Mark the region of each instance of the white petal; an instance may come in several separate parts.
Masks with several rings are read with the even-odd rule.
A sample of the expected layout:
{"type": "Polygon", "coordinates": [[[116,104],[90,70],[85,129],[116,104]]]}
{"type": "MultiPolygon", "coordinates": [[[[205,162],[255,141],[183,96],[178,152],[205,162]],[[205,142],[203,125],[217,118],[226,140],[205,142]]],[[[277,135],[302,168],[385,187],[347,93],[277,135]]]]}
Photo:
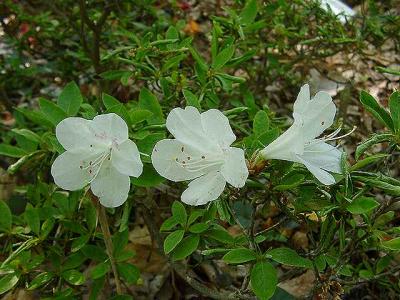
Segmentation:
{"type": "Polygon", "coordinates": [[[96,165],[96,166],[92,168],[86,168],[90,161],[95,161],[99,157],[100,153],[88,152],[81,152],[77,153],[66,151],[56,158],[51,168],[51,173],[54,179],[54,182],[60,187],[66,190],[78,190],[82,188],[88,184],[97,172],[100,165],[96,165]]]}
{"type": "Polygon", "coordinates": [[[296,154],[302,154],[304,149],[304,142],[302,134],[302,128],[295,123],[286,131],[282,134],[275,140],[262,150],[260,154],[266,159],[277,159],[291,161],[297,161],[296,154]]]}
{"type": "Polygon", "coordinates": [[[315,165],[303,159],[299,156],[299,162],[301,162],[322,184],[327,185],[331,185],[335,183],[335,180],[333,176],[328,172],[324,170],[317,165],[315,165]]]}
{"type": "Polygon", "coordinates": [[[189,106],[184,109],[178,108],[173,109],[169,114],[166,121],[166,127],[176,139],[185,144],[193,148],[197,148],[199,151],[207,153],[212,152],[217,150],[218,145],[214,143],[212,139],[208,137],[204,130],[200,114],[198,110],[194,107],[189,106]]]}
{"type": "Polygon", "coordinates": [[[143,165],[140,158],[140,154],[136,145],[134,142],[128,139],[124,142],[113,149],[111,155],[111,161],[113,166],[121,173],[125,175],[137,177],[140,176],[143,170],[143,165]]]}
{"type": "Polygon", "coordinates": [[[60,143],[66,150],[81,149],[89,149],[90,146],[97,147],[103,142],[97,138],[91,126],[92,125],[92,121],[77,117],[70,117],[61,121],[56,127],[56,134],[57,138],[60,143]]]}
{"type": "Polygon", "coordinates": [[[189,183],[188,188],[183,192],[181,196],[181,200],[185,203],[191,205],[202,205],[217,199],[222,193],[225,187],[226,183],[225,179],[218,170],[207,174],[196,179],[189,183]]]}
{"type": "Polygon", "coordinates": [[[248,170],[245,159],[244,152],[243,150],[238,148],[230,147],[225,153],[227,156],[224,164],[221,169],[221,172],[226,181],[235,187],[240,188],[244,186],[248,175],[248,170]]]}
{"type": "Polygon", "coordinates": [[[227,117],[220,111],[216,109],[211,109],[201,114],[201,118],[203,127],[206,134],[209,138],[213,139],[215,143],[219,144],[221,147],[226,148],[230,146],[236,139],[236,137],[232,130],[227,117]]]}
{"type": "Polygon", "coordinates": [[[311,164],[318,166],[324,170],[336,173],[342,173],[341,167],[341,163],[342,151],[331,145],[320,141],[318,141],[306,146],[303,155],[301,155],[302,159],[306,160],[311,164]]]}
{"type": "Polygon", "coordinates": [[[207,172],[208,168],[204,168],[204,165],[207,165],[207,157],[205,153],[201,153],[196,149],[177,140],[171,139],[165,139],[158,142],[155,146],[152,153],[152,163],[157,172],[162,176],[172,181],[178,182],[176,181],[190,180],[200,176],[207,172]],[[201,170],[192,170],[197,168],[201,170]]]}
{"type": "Polygon", "coordinates": [[[301,125],[303,129],[302,133],[305,141],[310,141],[321,134],[326,129],[332,125],[336,112],[336,107],[332,100],[332,98],[327,92],[321,91],[316,94],[314,98],[310,100],[305,100],[309,95],[309,89],[308,84],[302,87],[294,106],[294,110],[293,115],[296,123],[301,125]]]}
{"type": "Polygon", "coordinates": [[[101,204],[106,207],[117,207],[123,204],[127,199],[130,188],[130,180],[129,176],[120,173],[111,165],[110,161],[106,160],[103,164],[98,175],[96,177],[91,183],[91,189],[94,195],[98,197],[101,204]]]}
{"type": "Polygon", "coordinates": [[[115,113],[105,114],[96,116],[93,120],[93,127],[98,137],[105,141],[114,141],[118,143],[118,144],[123,142],[128,139],[128,127],[124,120],[115,113]]]}

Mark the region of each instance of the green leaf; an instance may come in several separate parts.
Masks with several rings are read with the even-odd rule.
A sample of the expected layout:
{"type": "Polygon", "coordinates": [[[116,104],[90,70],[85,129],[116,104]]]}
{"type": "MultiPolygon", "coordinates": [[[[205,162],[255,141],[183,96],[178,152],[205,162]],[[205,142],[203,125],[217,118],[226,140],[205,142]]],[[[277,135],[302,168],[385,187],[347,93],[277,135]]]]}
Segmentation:
{"type": "Polygon", "coordinates": [[[105,274],[109,272],[110,268],[110,263],[107,261],[96,265],[91,271],[90,275],[92,279],[96,279],[100,278],[105,275],[105,274]]]}
{"type": "Polygon", "coordinates": [[[400,250],[400,237],[398,237],[390,240],[384,241],[381,242],[382,246],[391,250],[400,250]]]}
{"type": "Polygon", "coordinates": [[[255,116],[253,120],[253,131],[256,136],[260,136],[262,134],[268,131],[270,126],[270,121],[268,115],[265,111],[258,111],[255,116]]]}
{"type": "Polygon", "coordinates": [[[187,214],[184,206],[181,202],[177,201],[173,201],[175,202],[172,205],[172,214],[173,216],[177,221],[180,224],[184,227],[186,226],[187,216],[187,214]]]}
{"type": "Polygon", "coordinates": [[[172,216],[164,221],[160,228],[160,231],[168,231],[175,227],[178,223],[178,221],[172,216]]]}
{"type": "Polygon", "coordinates": [[[99,75],[104,79],[109,80],[118,80],[122,78],[123,77],[131,75],[132,73],[131,71],[123,70],[111,70],[103,72],[99,75]]]}
{"type": "Polygon", "coordinates": [[[384,125],[385,125],[392,131],[394,131],[394,125],[390,115],[384,108],[379,105],[375,98],[365,91],[361,91],[360,98],[361,103],[362,103],[367,110],[378,120],[384,125]]]}
{"type": "Polygon", "coordinates": [[[114,113],[118,115],[122,118],[123,118],[126,123],[127,123],[129,127],[131,123],[130,115],[127,110],[123,103],[119,102],[117,99],[110,95],[104,93],[102,94],[103,102],[104,104],[107,109],[106,113],[114,113]]]}
{"type": "Polygon", "coordinates": [[[191,92],[191,91],[187,89],[183,89],[182,92],[184,97],[186,101],[187,106],[192,106],[197,108],[200,109],[200,104],[197,96],[191,92]]]}
{"type": "Polygon", "coordinates": [[[379,206],[379,202],[377,202],[374,198],[368,197],[363,197],[365,196],[354,199],[346,208],[347,210],[353,214],[361,214],[366,213],[372,210],[378,206],[379,206]]]}
{"type": "Polygon", "coordinates": [[[145,164],[143,168],[143,171],[141,175],[137,178],[131,178],[131,181],[134,185],[144,187],[153,187],[158,185],[164,181],[165,181],[165,178],[159,175],[155,170],[151,164],[145,164]]]}
{"type": "Polygon", "coordinates": [[[172,257],[173,261],[181,260],[192,254],[197,248],[200,240],[200,236],[198,235],[191,235],[182,240],[173,251],[172,253],[172,257]]]}
{"type": "Polygon", "coordinates": [[[200,70],[204,72],[208,70],[209,67],[208,66],[204,59],[203,59],[197,51],[197,50],[192,47],[189,47],[189,51],[190,51],[193,58],[197,63],[198,67],[199,65],[200,70]]]}
{"type": "Polygon", "coordinates": [[[356,147],[355,156],[356,160],[358,160],[364,152],[374,145],[385,141],[389,141],[393,139],[393,135],[389,133],[385,133],[381,134],[375,134],[373,135],[368,139],[364,141],[356,147]]]}
{"type": "Polygon", "coordinates": [[[121,105],[122,103],[112,96],[105,93],[103,93],[102,96],[103,103],[107,110],[115,106],[121,105]]]}
{"type": "Polygon", "coordinates": [[[130,116],[132,124],[137,124],[146,120],[152,117],[153,115],[154,114],[150,111],[145,109],[138,109],[130,112],[130,116]]]}
{"type": "Polygon", "coordinates": [[[44,285],[49,282],[53,277],[54,279],[54,274],[49,272],[44,272],[39,274],[29,283],[28,290],[33,290],[38,288],[44,285]]]}
{"type": "Polygon", "coordinates": [[[24,129],[12,129],[12,132],[16,133],[16,134],[24,137],[30,141],[35,143],[39,143],[41,140],[40,136],[37,134],[28,129],[22,128],[24,129]]]}
{"type": "Polygon", "coordinates": [[[74,269],[70,270],[65,271],[61,274],[64,279],[69,283],[73,285],[81,285],[85,282],[85,278],[83,274],[80,272],[74,269]]]}
{"type": "Polygon", "coordinates": [[[206,223],[198,223],[194,224],[189,227],[189,231],[192,233],[201,233],[205,231],[209,228],[209,225],[206,223]]]}
{"type": "Polygon", "coordinates": [[[129,233],[127,229],[121,232],[117,232],[113,235],[112,239],[114,255],[116,257],[118,256],[120,252],[122,252],[128,243],[129,239],[129,233]]]}
{"type": "Polygon", "coordinates": [[[377,155],[372,155],[367,157],[363,159],[358,161],[357,163],[352,166],[351,165],[350,171],[352,172],[363,168],[364,167],[369,165],[377,161],[385,158],[389,156],[389,154],[375,154],[377,155]]]}
{"type": "Polygon", "coordinates": [[[282,264],[291,266],[308,268],[312,268],[313,266],[311,260],[302,257],[295,251],[289,248],[281,247],[283,248],[277,248],[267,251],[266,254],[267,255],[271,256],[271,259],[282,264]]]}
{"type": "Polygon", "coordinates": [[[143,87],[140,92],[139,97],[139,108],[147,110],[153,113],[152,117],[148,119],[148,123],[151,124],[157,124],[164,123],[164,118],[161,107],[158,100],[147,88],[143,87]]]}
{"type": "Polygon", "coordinates": [[[19,158],[24,156],[28,154],[26,151],[18,147],[4,144],[0,144],[0,155],[2,155],[10,157],[19,158]]]}
{"type": "Polygon", "coordinates": [[[1,200],[0,201],[0,231],[3,231],[8,232],[11,230],[12,222],[12,216],[11,211],[9,207],[5,201],[1,200]]]}
{"type": "Polygon", "coordinates": [[[239,16],[241,25],[247,25],[252,23],[256,17],[257,15],[257,0],[248,0],[244,8],[241,12],[239,16]]]}
{"type": "Polygon", "coordinates": [[[118,263],[117,265],[117,269],[118,273],[125,282],[129,284],[136,284],[136,283],[140,277],[140,273],[139,269],[135,266],[129,263],[118,263]]]}
{"type": "Polygon", "coordinates": [[[220,242],[228,244],[232,244],[236,241],[234,239],[225,229],[221,228],[214,228],[216,229],[211,229],[206,232],[207,236],[220,242]]]}
{"type": "Polygon", "coordinates": [[[40,223],[39,214],[37,209],[28,204],[24,214],[25,218],[26,221],[31,230],[37,235],[39,235],[40,231],[40,223]]]}
{"type": "Polygon", "coordinates": [[[294,173],[290,173],[282,178],[282,180],[279,185],[275,186],[274,189],[275,190],[281,191],[288,190],[292,189],[298,186],[304,182],[305,175],[303,174],[296,173],[292,172],[294,173]]]}
{"type": "Polygon", "coordinates": [[[164,72],[171,68],[173,68],[179,65],[180,62],[188,56],[185,54],[181,54],[170,58],[166,61],[165,62],[162,67],[162,71],[164,72]]]}
{"type": "Polygon", "coordinates": [[[392,94],[389,99],[389,104],[390,112],[393,122],[395,132],[398,133],[400,130],[400,92],[398,91],[397,91],[393,93],[392,94]]]}
{"type": "Polygon", "coordinates": [[[78,251],[79,250],[88,243],[88,242],[90,238],[90,234],[84,234],[79,237],[74,239],[73,240],[71,247],[71,251],[74,252],[78,251]]]}
{"type": "Polygon", "coordinates": [[[165,239],[164,242],[164,250],[165,254],[167,254],[171,252],[181,241],[183,238],[184,234],[184,230],[176,230],[168,235],[165,239]]]}
{"type": "Polygon", "coordinates": [[[231,250],[223,256],[223,260],[227,263],[236,264],[240,264],[251,261],[256,260],[257,257],[255,252],[253,250],[245,248],[238,248],[240,249],[235,249],[231,250]]]}
{"type": "Polygon", "coordinates": [[[54,103],[50,101],[40,97],[39,101],[39,105],[41,110],[46,117],[53,125],[57,125],[57,124],[68,116],[66,112],[61,108],[54,103]]]}
{"type": "Polygon", "coordinates": [[[0,294],[2,294],[8,291],[14,287],[17,283],[19,281],[19,277],[14,274],[16,273],[12,273],[4,276],[0,279],[0,294]]]}
{"type": "Polygon", "coordinates": [[[78,113],[81,103],[82,105],[83,99],[80,90],[76,83],[72,81],[65,86],[58,98],[57,104],[60,107],[70,116],[74,116],[78,113]]]}
{"type": "Polygon", "coordinates": [[[229,46],[224,49],[216,56],[215,60],[212,64],[212,68],[216,70],[217,70],[223,67],[232,57],[234,53],[235,49],[236,48],[232,45],[233,46],[229,46]]]}
{"type": "Polygon", "coordinates": [[[274,267],[269,263],[265,261],[260,261],[254,265],[251,271],[250,277],[252,290],[259,299],[264,300],[270,299],[273,295],[275,291],[278,281],[277,273],[274,267]]]}

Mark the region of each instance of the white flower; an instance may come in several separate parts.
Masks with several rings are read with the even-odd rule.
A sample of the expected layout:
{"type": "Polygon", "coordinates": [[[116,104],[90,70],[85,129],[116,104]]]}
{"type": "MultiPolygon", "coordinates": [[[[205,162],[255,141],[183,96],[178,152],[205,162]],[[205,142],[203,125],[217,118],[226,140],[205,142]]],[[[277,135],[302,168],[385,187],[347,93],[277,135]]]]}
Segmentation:
{"type": "Polygon", "coordinates": [[[328,172],[341,173],[341,162],[342,152],[335,147],[325,142],[335,140],[335,136],[339,133],[340,128],[328,136],[321,138],[316,138],[326,129],[332,125],[336,112],[336,107],[328,93],[322,91],[317,93],[314,98],[310,99],[310,91],[307,84],[302,87],[294,104],[294,113],[293,111],[294,123],[290,128],[259,153],[266,159],[277,159],[295,162],[303,164],[320,182],[326,185],[334,184],[336,179],[328,172]]]}
{"type": "Polygon", "coordinates": [[[346,23],[346,17],[351,17],[355,15],[356,13],[354,10],[341,1],[337,0],[321,0],[321,6],[324,10],[329,11],[329,7],[332,10],[333,14],[337,15],[342,23],[346,23]]]}
{"type": "Polygon", "coordinates": [[[193,180],[181,196],[182,201],[190,205],[201,205],[216,199],[221,195],[227,182],[238,188],[243,187],[248,176],[248,170],[246,164],[243,150],[229,146],[235,141],[236,137],[232,131],[228,119],[218,110],[212,109],[200,114],[196,108],[189,106],[184,109],[178,108],[173,109],[167,117],[166,127],[176,139],[165,139],[158,142],[153,149],[152,158],[152,163],[159,174],[168,179],[175,182],[187,180],[193,180]]]}
{"type": "Polygon", "coordinates": [[[66,190],[78,190],[90,184],[93,194],[97,196],[104,207],[116,207],[121,205],[126,201],[130,188],[130,176],[138,177],[142,172],[143,166],[137,146],[128,137],[128,127],[124,120],[114,113],[96,116],[92,121],[76,117],[66,118],[57,125],[56,130],[57,139],[66,151],[56,158],[51,169],[51,173],[57,185],[66,190]]]}

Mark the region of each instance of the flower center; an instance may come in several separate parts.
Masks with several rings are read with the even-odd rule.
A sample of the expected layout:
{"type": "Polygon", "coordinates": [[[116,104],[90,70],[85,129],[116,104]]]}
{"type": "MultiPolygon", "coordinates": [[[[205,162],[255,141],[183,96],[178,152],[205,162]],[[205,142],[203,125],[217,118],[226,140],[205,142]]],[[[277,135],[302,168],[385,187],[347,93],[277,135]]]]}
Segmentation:
{"type": "Polygon", "coordinates": [[[101,167],[104,162],[104,161],[112,159],[111,158],[111,152],[112,148],[111,147],[101,153],[94,159],[86,160],[82,160],[80,166],[78,167],[82,170],[86,170],[89,174],[91,178],[90,182],[97,176],[100,171],[101,167]]]}
{"type": "Polygon", "coordinates": [[[184,156],[180,158],[176,157],[175,161],[177,164],[185,169],[190,172],[197,172],[202,171],[209,168],[219,166],[223,164],[224,162],[223,158],[221,154],[215,155],[209,155],[203,154],[205,155],[197,156],[189,156],[191,155],[184,156]]]}

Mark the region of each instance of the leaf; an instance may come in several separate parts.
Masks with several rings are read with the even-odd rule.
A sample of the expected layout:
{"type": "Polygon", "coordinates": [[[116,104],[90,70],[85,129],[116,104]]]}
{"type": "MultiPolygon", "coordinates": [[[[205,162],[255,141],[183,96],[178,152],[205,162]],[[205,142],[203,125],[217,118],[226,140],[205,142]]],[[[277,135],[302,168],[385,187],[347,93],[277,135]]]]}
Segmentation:
{"type": "Polygon", "coordinates": [[[112,239],[113,247],[113,252],[115,257],[119,256],[120,252],[122,252],[128,243],[129,239],[129,234],[127,229],[121,232],[117,232],[113,235],[112,239]]]}
{"type": "Polygon", "coordinates": [[[99,75],[104,79],[109,80],[118,80],[122,78],[123,77],[131,75],[132,73],[131,71],[123,70],[111,70],[103,72],[99,75]]]}
{"type": "Polygon", "coordinates": [[[69,283],[73,285],[81,285],[85,282],[85,278],[83,274],[80,272],[74,269],[70,270],[65,271],[61,274],[64,279],[69,283]]]}
{"type": "Polygon", "coordinates": [[[103,103],[107,110],[115,106],[121,105],[122,103],[112,96],[105,93],[102,94],[102,99],[103,103]]]}
{"type": "Polygon", "coordinates": [[[282,264],[291,266],[307,268],[312,268],[313,266],[311,260],[302,257],[295,251],[289,248],[281,247],[283,248],[277,248],[267,251],[266,254],[267,255],[271,256],[271,259],[282,264]]]}
{"type": "Polygon", "coordinates": [[[40,97],[39,101],[39,105],[41,110],[46,117],[53,125],[57,125],[57,124],[68,116],[66,112],[61,108],[54,103],[50,101],[40,97]]]}
{"type": "Polygon", "coordinates": [[[58,98],[57,105],[62,108],[67,115],[71,116],[75,116],[78,113],[81,103],[82,105],[83,99],[79,88],[74,81],[72,81],[65,86],[58,98]]]}
{"type": "Polygon", "coordinates": [[[247,25],[253,22],[257,15],[257,0],[247,0],[244,8],[241,12],[239,16],[241,25],[247,25]]]}
{"type": "Polygon", "coordinates": [[[104,104],[107,109],[106,113],[114,113],[118,115],[122,118],[123,118],[126,123],[130,126],[131,122],[130,114],[129,114],[127,109],[126,108],[123,103],[119,102],[117,99],[110,95],[104,93],[102,94],[103,102],[104,104]]]}
{"type": "Polygon", "coordinates": [[[173,68],[179,65],[180,62],[188,56],[185,54],[181,54],[170,58],[166,61],[165,62],[162,67],[162,71],[164,71],[164,72],[171,68],[173,68]]]}
{"type": "Polygon", "coordinates": [[[9,207],[5,201],[1,200],[0,201],[0,231],[3,231],[8,232],[11,230],[12,222],[12,216],[11,211],[9,207]]]}
{"type": "Polygon", "coordinates": [[[88,242],[90,238],[90,234],[84,234],[79,237],[74,239],[71,246],[71,251],[74,252],[78,251],[79,250],[88,243],[88,242]]]}
{"type": "Polygon", "coordinates": [[[160,228],[160,232],[164,231],[168,231],[175,227],[178,223],[178,221],[172,216],[164,221],[160,228]]]}
{"type": "Polygon", "coordinates": [[[137,178],[132,178],[131,176],[131,181],[134,185],[142,187],[153,187],[158,185],[164,181],[165,181],[165,178],[159,175],[155,170],[151,164],[144,164],[143,171],[141,175],[137,178]]]}
{"type": "Polygon", "coordinates": [[[208,70],[209,67],[205,61],[200,55],[193,47],[189,47],[189,50],[193,58],[197,63],[198,67],[199,65],[200,70],[204,72],[208,70]]]}
{"type": "Polygon", "coordinates": [[[105,275],[105,274],[109,272],[110,268],[110,263],[107,261],[96,265],[91,271],[90,275],[92,279],[96,279],[100,278],[105,275]]]}
{"type": "Polygon", "coordinates": [[[185,88],[185,89],[182,90],[183,95],[186,101],[187,106],[191,106],[195,107],[199,109],[201,108],[200,105],[198,98],[198,97],[189,90],[185,88]]]}
{"type": "Polygon", "coordinates": [[[367,157],[363,159],[358,161],[357,163],[352,166],[351,165],[350,171],[352,172],[363,168],[364,167],[369,165],[377,161],[387,157],[390,155],[388,154],[376,154],[367,157]]]}
{"type": "Polygon", "coordinates": [[[183,238],[184,234],[184,230],[176,230],[168,235],[165,239],[164,242],[164,250],[165,254],[167,254],[171,252],[181,241],[183,238]]]}
{"type": "Polygon", "coordinates": [[[26,151],[18,147],[4,144],[0,144],[0,155],[2,155],[10,157],[19,158],[24,156],[28,154],[26,151]]]}
{"type": "Polygon", "coordinates": [[[198,235],[190,235],[182,240],[176,247],[173,251],[172,254],[172,260],[174,261],[181,260],[192,254],[197,248],[200,240],[200,236],[198,235]]]}
{"type": "Polygon", "coordinates": [[[389,133],[385,133],[381,134],[375,134],[373,135],[368,139],[364,141],[356,147],[355,156],[356,160],[358,160],[364,152],[374,145],[385,141],[389,141],[393,139],[393,135],[389,133]]]}
{"type": "Polygon", "coordinates": [[[395,132],[398,133],[400,130],[400,92],[398,91],[397,91],[393,93],[392,94],[389,99],[389,104],[390,112],[393,122],[395,132]]]}
{"type": "Polygon", "coordinates": [[[400,237],[398,237],[390,240],[384,241],[381,242],[382,246],[391,250],[400,250],[400,237]]]}
{"type": "Polygon", "coordinates": [[[139,109],[131,111],[130,112],[130,116],[132,124],[134,125],[146,120],[153,116],[153,114],[151,111],[144,109],[139,109]]]}
{"type": "Polygon", "coordinates": [[[177,201],[173,201],[175,202],[172,205],[172,214],[173,216],[177,221],[180,224],[184,227],[186,226],[187,216],[187,214],[184,206],[181,202],[177,201]]]}
{"type": "Polygon", "coordinates": [[[53,277],[54,279],[54,274],[49,272],[43,272],[38,275],[30,282],[28,286],[28,290],[33,290],[38,288],[44,285],[49,282],[53,277]]]}
{"type": "Polygon", "coordinates": [[[264,300],[270,299],[273,295],[275,291],[278,281],[277,273],[274,267],[269,263],[265,261],[260,261],[254,265],[251,271],[250,277],[252,290],[259,299],[264,300]]]}
{"type": "Polygon", "coordinates": [[[206,223],[198,223],[194,224],[189,227],[189,231],[192,233],[201,233],[205,231],[209,228],[209,225],[206,223]]]}
{"type": "Polygon", "coordinates": [[[378,120],[392,131],[394,131],[394,125],[390,115],[384,108],[379,105],[375,98],[365,91],[361,91],[360,98],[361,103],[362,103],[367,110],[378,120]]]}
{"type": "Polygon", "coordinates": [[[147,88],[143,87],[140,92],[139,97],[139,108],[147,110],[153,113],[152,117],[148,119],[148,123],[151,124],[157,124],[164,123],[164,118],[161,107],[158,101],[158,100],[147,88]]]}
{"type": "Polygon", "coordinates": [[[37,235],[39,235],[40,231],[40,220],[38,210],[30,205],[28,205],[25,211],[24,216],[27,223],[31,230],[37,235]]]}
{"type": "Polygon", "coordinates": [[[378,206],[379,206],[379,202],[377,202],[374,198],[368,197],[363,197],[365,196],[354,199],[346,208],[347,210],[353,214],[361,214],[366,213],[372,210],[378,206]]]}
{"type": "Polygon", "coordinates": [[[13,273],[3,276],[0,280],[0,294],[2,294],[8,291],[14,287],[17,283],[19,281],[19,277],[13,273]]]}
{"type": "Polygon", "coordinates": [[[245,248],[238,248],[240,249],[235,249],[231,250],[223,256],[223,260],[227,263],[235,264],[239,264],[251,261],[256,260],[257,257],[255,252],[253,250],[245,248]]]}
{"type": "Polygon", "coordinates": [[[256,136],[259,136],[269,130],[270,122],[268,115],[266,112],[261,110],[257,112],[253,120],[253,131],[256,136]]]}
{"type": "Polygon", "coordinates": [[[12,132],[16,133],[16,134],[24,137],[30,141],[34,143],[39,143],[41,140],[40,136],[28,129],[22,128],[24,129],[12,129],[12,132]]]}
{"type": "Polygon", "coordinates": [[[140,277],[140,273],[139,269],[135,266],[129,263],[118,263],[117,266],[117,270],[119,274],[124,281],[129,284],[136,284],[136,283],[140,277]]]}
{"type": "Polygon", "coordinates": [[[232,45],[233,46],[229,46],[224,49],[216,56],[215,60],[212,64],[212,68],[216,70],[217,70],[223,67],[232,57],[234,53],[235,49],[236,48],[232,45]]]}

